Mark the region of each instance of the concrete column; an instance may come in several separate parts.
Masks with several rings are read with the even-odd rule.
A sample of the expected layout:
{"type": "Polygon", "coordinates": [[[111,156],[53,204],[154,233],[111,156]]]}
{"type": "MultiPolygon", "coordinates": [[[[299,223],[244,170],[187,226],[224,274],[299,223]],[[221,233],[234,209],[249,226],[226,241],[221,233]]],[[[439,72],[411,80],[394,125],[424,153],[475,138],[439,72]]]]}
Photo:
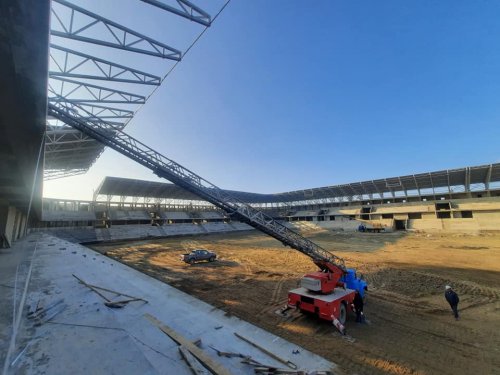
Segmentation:
{"type": "Polygon", "coordinates": [[[15,240],[14,235],[14,228],[15,222],[16,208],[11,206],[0,206],[0,237],[2,240],[1,247],[10,247],[15,240]]]}
{"type": "Polygon", "coordinates": [[[20,238],[24,236],[26,229],[27,222],[27,218],[25,213],[22,213],[20,220],[19,230],[18,234],[18,238],[20,238]]]}
{"type": "Polygon", "coordinates": [[[15,236],[16,240],[21,238],[22,236],[23,238],[24,231],[22,230],[22,226],[24,214],[22,211],[18,210],[18,214],[16,218],[16,231],[15,236]]]}
{"type": "Polygon", "coordinates": [[[20,221],[20,218],[22,213],[16,208],[15,207],[14,224],[12,237],[13,241],[15,241],[19,238],[18,233],[20,221]]]}

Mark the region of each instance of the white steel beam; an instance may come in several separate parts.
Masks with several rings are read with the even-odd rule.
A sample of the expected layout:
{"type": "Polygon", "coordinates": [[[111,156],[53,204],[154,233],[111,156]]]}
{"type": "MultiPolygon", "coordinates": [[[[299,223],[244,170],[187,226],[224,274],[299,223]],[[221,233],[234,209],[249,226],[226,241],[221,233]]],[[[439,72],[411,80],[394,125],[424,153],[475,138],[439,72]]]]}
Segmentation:
{"type": "Polygon", "coordinates": [[[177,0],[175,1],[179,7],[177,8],[159,1],[157,0],[140,0],[144,2],[175,14],[201,24],[208,27],[211,25],[211,19],[210,15],[197,6],[186,0],[177,0]]]}
{"type": "Polygon", "coordinates": [[[56,76],[75,78],[100,80],[129,83],[133,83],[159,86],[161,83],[161,78],[152,74],[102,59],[53,44],[51,44],[50,57],[53,62],[54,70],[49,71],[49,77],[58,77],[56,76]],[[92,74],[88,73],[92,70],[92,74]]]}
{"type": "Polygon", "coordinates": [[[182,55],[181,51],[139,33],[115,22],[100,16],[83,8],[77,6],[64,0],[53,0],[52,11],[53,18],[51,34],[56,36],[128,51],[179,61],[181,60],[182,55]],[[61,11],[55,7],[55,2],[64,8],[67,8],[61,11]],[[99,39],[93,36],[97,34],[102,35],[99,39]],[[54,29],[56,23],[58,24],[59,30],[54,29]],[[106,35],[107,39],[103,39],[106,35]]]}

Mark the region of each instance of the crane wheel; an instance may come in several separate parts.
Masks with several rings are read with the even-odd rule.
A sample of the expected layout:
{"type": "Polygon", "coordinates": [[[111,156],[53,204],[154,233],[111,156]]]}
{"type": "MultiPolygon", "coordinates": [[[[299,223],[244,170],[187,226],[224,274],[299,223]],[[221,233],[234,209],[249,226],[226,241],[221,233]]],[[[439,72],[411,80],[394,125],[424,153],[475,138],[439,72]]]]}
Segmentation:
{"type": "Polygon", "coordinates": [[[346,302],[344,301],[342,302],[341,302],[340,306],[339,319],[338,317],[339,322],[343,325],[345,325],[346,320],[347,316],[347,311],[346,302]]]}

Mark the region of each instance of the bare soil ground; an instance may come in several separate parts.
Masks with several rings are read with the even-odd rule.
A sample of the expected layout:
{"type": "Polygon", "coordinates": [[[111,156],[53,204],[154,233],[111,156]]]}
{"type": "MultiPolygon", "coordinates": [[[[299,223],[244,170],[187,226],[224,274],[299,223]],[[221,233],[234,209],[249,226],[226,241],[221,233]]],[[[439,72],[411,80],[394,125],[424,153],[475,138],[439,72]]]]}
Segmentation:
{"type": "Polygon", "coordinates": [[[94,245],[93,248],[241,318],[300,345],[336,363],[348,374],[500,374],[500,234],[459,235],[383,233],[379,234],[331,232],[323,230],[303,233],[318,244],[344,258],[348,266],[355,268],[368,280],[370,288],[365,309],[368,324],[356,324],[352,316],[348,318],[347,327],[349,337],[345,338],[336,333],[332,325],[294,311],[285,318],[274,312],[286,304],[288,290],[296,287],[303,274],[315,270],[314,264],[305,256],[258,232],[233,233],[135,242],[94,245]],[[201,263],[190,266],[180,261],[181,254],[197,246],[218,252],[219,260],[213,263],[201,263]],[[460,306],[461,320],[455,321],[444,298],[444,286],[448,284],[452,285],[461,298],[460,306]]]}

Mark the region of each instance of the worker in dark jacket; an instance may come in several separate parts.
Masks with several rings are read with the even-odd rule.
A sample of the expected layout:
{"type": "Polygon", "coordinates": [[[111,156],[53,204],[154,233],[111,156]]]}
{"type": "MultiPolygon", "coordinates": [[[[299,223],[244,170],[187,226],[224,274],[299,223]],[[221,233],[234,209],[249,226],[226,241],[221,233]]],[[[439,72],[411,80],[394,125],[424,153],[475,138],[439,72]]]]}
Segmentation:
{"type": "Polygon", "coordinates": [[[451,286],[447,285],[446,284],[445,291],[445,297],[447,301],[450,305],[456,320],[459,320],[458,308],[459,298],[456,292],[452,290],[451,286]]]}
{"type": "Polygon", "coordinates": [[[358,290],[356,290],[352,305],[354,310],[356,314],[356,322],[361,323],[364,321],[363,309],[364,303],[362,298],[358,290]]]}

